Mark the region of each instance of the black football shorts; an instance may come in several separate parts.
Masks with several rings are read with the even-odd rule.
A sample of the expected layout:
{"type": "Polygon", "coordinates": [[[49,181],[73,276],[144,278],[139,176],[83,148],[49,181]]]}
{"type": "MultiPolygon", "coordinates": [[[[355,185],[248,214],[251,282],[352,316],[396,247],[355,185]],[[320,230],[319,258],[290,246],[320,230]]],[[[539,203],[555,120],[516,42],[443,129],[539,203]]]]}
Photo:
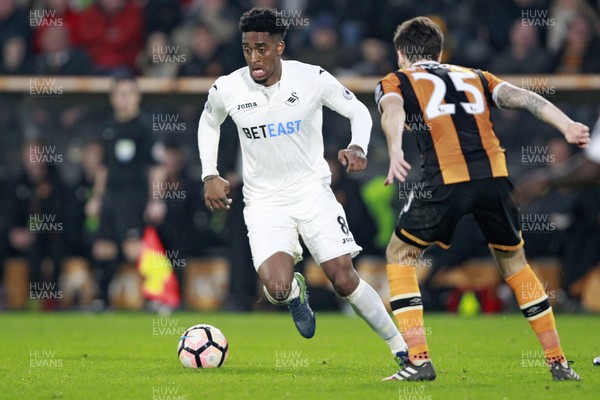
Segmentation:
{"type": "Polygon", "coordinates": [[[401,211],[395,231],[396,235],[405,242],[423,249],[435,243],[447,249],[451,243],[454,231],[460,219],[467,214],[472,214],[491,248],[504,251],[516,250],[522,247],[524,243],[521,236],[519,220],[520,211],[512,194],[513,186],[507,178],[489,178],[446,185],[427,186],[422,188],[413,188],[404,207],[401,211]]]}

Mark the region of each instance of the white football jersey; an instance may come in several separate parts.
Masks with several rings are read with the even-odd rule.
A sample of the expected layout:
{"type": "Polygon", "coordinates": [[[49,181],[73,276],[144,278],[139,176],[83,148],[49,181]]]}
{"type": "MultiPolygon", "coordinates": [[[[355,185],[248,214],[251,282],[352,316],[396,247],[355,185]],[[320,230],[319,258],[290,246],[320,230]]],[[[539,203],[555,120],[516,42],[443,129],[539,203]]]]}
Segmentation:
{"type": "Polygon", "coordinates": [[[591,136],[591,140],[586,150],[586,155],[588,159],[600,165],[600,119],[598,119],[592,131],[591,136]]]}
{"type": "Polygon", "coordinates": [[[219,127],[227,115],[231,116],[237,127],[243,160],[244,199],[247,204],[254,201],[265,201],[282,204],[309,193],[316,185],[329,184],[331,172],[323,156],[324,150],[322,131],[322,105],[326,106],[351,120],[352,130],[352,143],[360,146],[366,154],[372,124],[369,111],[355,96],[330,74],[320,67],[299,62],[282,60],[282,74],[279,82],[268,87],[256,83],[251,79],[248,66],[216,80],[209,92],[208,99],[200,121],[198,134],[200,154],[203,167],[203,177],[218,173],[216,166],[216,153],[218,146],[219,127]],[[213,140],[216,134],[216,147],[213,140]]]}

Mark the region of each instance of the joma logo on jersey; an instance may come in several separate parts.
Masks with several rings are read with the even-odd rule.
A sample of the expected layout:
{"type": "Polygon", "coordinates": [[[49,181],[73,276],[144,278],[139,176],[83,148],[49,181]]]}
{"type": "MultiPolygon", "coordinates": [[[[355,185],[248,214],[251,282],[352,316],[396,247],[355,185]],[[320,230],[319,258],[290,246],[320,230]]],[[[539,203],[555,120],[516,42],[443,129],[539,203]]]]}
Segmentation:
{"type": "Polygon", "coordinates": [[[243,127],[242,130],[248,139],[258,139],[281,136],[282,135],[290,135],[296,133],[300,131],[300,126],[301,120],[295,120],[286,122],[272,123],[258,126],[248,127],[243,127]]]}
{"type": "Polygon", "coordinates": [[[256,102],[247,102],[249,103],[239,104],[237,106],[237,110],[241,110],[250,108],[257,107],[258,106],[256,102]]]}

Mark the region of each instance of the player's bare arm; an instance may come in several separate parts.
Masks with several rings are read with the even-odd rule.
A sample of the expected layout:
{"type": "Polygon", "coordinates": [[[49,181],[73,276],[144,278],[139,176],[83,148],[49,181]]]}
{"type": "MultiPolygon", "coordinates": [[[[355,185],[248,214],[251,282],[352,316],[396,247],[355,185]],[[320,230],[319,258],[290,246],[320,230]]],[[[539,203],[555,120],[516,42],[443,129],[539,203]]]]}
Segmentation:
{"type": "Polygon", "coordinates": [[[395,178],[401,182],[404,182],[411,168],[410,164],[405,161],[402,146],[402,135],[405,118],[404,104],[401,96],[391,96],[383,99],[380,104],[382,109],[381,124],[387,141],[390,160],[390,164],[387,177],[384,183],[386,185],[393,184],[395,178]]]}
{"type": "Polygon", "coordinates": [[[497,103],[500,107],[512,109],[526,109],[539,119],[553,126],[563,133],[568,143],[574,144],[581,148],[586,148],[590,141],[589,128],[582,124],[571,119],[553,104],[538,94],[515,86],[510,84],[505,84],[498,89],[497,98],[497,103]]]}
{"type": "Polygon", "coordinates": [[[204,180],[204,197],[207,208],[212,211],[222,209],[229,209],[233,199],[228,198],[230,191],[230,182],[217,175],[209,175],[204,180]]]}
{"type": "Polygon", "coordinates": [[[356,145],[350,145],[347,149],[343,149],[338,152],[338,160],[342,165],[347,166],[347,172],[358,172],[362,171],[366,169],[367,163],[367,159],[365,155],[364,151],[360,146],[356,145]]]}

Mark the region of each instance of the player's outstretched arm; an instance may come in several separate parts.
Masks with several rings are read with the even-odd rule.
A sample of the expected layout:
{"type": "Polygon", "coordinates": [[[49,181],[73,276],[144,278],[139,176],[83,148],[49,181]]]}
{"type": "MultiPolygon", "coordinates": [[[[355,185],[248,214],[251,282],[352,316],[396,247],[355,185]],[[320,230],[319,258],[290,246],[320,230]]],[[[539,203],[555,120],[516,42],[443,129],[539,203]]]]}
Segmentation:
{"type": "Polygon", "coordinates": [[[381,121],[382,128],[386,137],[390,160],[390,164],[387,177],[384,183],[386,185],[393,184],[395,178],[401,182],[405,181],[411,166],[405,161],[402,146],[402,135],[405,119],[405,114],[402,97],[398,96],[390,96],[381,100],[380,105],[382,110],[381,121]]]}
{"type": "Polygon", "coordinates": [[[565,137],[568,143],[574,144],[582,148],[586,147],[590,142],[589,128],[582,124],[571,119],[553,104],[541,96],[532,92],[507,83],[498,88],[496,100],[499,107],[513,109],[526,109],[539,119],[557,128],[565,137]]]}

